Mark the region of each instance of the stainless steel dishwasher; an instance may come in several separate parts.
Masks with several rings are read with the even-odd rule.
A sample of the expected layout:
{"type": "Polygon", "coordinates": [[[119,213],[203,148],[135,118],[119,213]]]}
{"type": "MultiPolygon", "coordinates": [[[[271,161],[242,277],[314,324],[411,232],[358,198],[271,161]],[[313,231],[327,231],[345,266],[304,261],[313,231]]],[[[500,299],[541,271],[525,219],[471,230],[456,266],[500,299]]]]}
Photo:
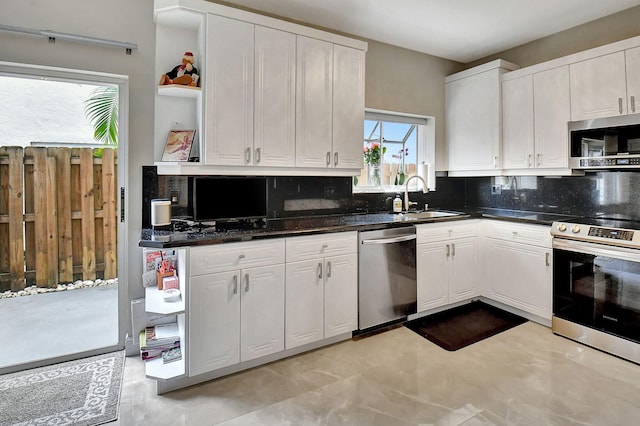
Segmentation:
{"type": "Polygon", "coordinates": [[[359,278],[358,282],[359,330],[364,330],[394,322],[405,318],[416,311],[417,292],[416,287],[416,234],[414,225],[405,227],[359,232],[359,278]]]}

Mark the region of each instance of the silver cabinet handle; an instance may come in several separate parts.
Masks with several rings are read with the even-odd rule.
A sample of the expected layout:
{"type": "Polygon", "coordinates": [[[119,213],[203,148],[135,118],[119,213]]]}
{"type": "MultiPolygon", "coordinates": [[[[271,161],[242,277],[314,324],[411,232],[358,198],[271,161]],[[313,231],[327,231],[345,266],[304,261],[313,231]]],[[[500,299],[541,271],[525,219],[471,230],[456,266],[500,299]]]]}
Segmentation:
{"type": "Polygon", "coordinates": [[[326,269],[326,274],[327,278],[330,278],[331,276],[331,262],[327,262],[326,269]]]}
{"type": "Polygon", "coordinates": [[[635,103],[635,96],[631,95],[633,96],[630,96],[631,112],[635,113],[636,112],[635,103]]]}
{"type": "Polygon", "coordinates": [[[450,257],[450,245],[448,244],[446,244],[446,257],[450,257]]]}
{"type": "Polygon", "coordinates": [[[248,146],[245,150],[245,160],[246,164],[249,164],[251,161],[251,148],[249,147],[248,146]]]}
{"type": "Polygon", "coordinates": [[[338,152],[335,152],[334,155],[334,166],[337,166],[339,161],[339,156],[338,152]]]}
{"type": "Polygon", "coordinates": [[[237,294],[238,290],[238,276],[236,275],[234,275],[233,280],[233,294],[237,294]]]}
{"type": "Polygon", "coordinates": [[[543,154],[538,153],[537,156],[537,166],[540,166],[541,164],[541,155],[543,154]]]}
{"type": "Polygon", "coordinates": [[[260,163],[261,159],[261,148],[256,148],[254,158],[256,163],[260,163]]]}
{"type": "Polygon", "coordinates": [[[550,266],[550,253],[548,252],[546,253],[545,254],[545,263],[547,267],[550,266]]]}
{"type": "Polygon", "coordinates": [[[245,275],[245,292],[246,294],[249,290],[249,275],[247,272],[245,275]]]}
{"type": "Polygon", "coordinates": [[[531,157],[532,159],[532,154],[528,154],[528,167],[531,167],[532,166],[531,157]]]}
{"type": "Polygon", "coordinates": [[[326,165],[329,166],[331,162],[331,152],[328,151],[326,154],[326,165]]]}
{"type": "Polygon", "coordinates": [[[618,99],[619,109],[619,113],[622,114],[623,112],[623,107],[622,102],[623,100],[620,96],[618,99]]]}
{"type": "Polygon", "coordinates": [[[494,168],[497,168],[498,166],[498,156],[494,156],[494,168]]]}
{"type": "Polygon", "coordinates": [[[322,279],[323,275],[322,273],[323,267],[322,262],[318,263],[318,279],[322,279]]]}
{"type": "Polygon", "coordinates": [[[455,244],[451,244],[452,250],[451,249],[452,254],[450,255],[455,256],[455,244]]]}

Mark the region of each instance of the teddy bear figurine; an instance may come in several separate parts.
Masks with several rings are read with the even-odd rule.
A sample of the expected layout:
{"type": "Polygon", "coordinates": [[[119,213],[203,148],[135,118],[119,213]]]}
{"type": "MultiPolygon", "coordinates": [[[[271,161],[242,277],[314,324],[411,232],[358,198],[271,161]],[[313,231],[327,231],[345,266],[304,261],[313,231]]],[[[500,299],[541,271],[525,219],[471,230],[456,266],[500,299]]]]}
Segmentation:
{"type": "Polygon", "coordinates": [[[181,64],[176,66],[172,70],[161,76],[159,83],[159,85],[163,85],[176,84],[197,87],[199,78],[197,69],[193,66],[194,62],[193,52],[186,51],[183,56],[181,64]]]}

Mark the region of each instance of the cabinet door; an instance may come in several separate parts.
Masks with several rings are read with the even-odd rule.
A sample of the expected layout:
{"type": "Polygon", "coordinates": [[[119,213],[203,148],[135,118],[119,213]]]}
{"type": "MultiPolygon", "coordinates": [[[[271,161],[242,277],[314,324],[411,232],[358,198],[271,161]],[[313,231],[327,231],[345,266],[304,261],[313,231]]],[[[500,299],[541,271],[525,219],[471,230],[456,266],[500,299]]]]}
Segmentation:
{"type": "Polygon", "coordinates": [[[296,167],[316,167],[326,168],[332,165],[332,154],[333,62],[333,44],[326,42],[297,35],[297,42],[296,117],[296,167]]]}
{"type": "Polygon", "coordinates": [[[445,108],[446,136],[449,153],[449,170],[455,171],[482,170],[498,170],[500,166],[499,161],[501,127],[500,70],[491,70],[457,80],[445,84],[445,108]]]}
{"type": "Polygon", "coordinates": [[[311,260],[286,264],[285,319],[285,348],[289,349],[323,339],[324,330],[323,309],[323,287],[324,265],[322,258],[311,260]]]}
{"type": "Polygon", "coordinates": [[[628,113],[634,114],[640,112],[640,47],[636,47],[625,51],[626,63],[627,90],[628,100],[628,113]]]}
{"type": "Polygon", "coordinates": [[[191,277],[189,281],[188,315],[189,375],[193,376],[238,363],[240,359],[239,354],[240,320],[240,287],[238,270],[221,273],[191,277]]]}
{"type": "Polygon", "coordinates": [[[214,165],[244,165],[252,163],[253,147],[254,35],[254,25],[248,23],[209,14],[207,18],[207,43],[205,91],[206,95],[205,115],[206,125],[206,139],[204,143],[205,164],[214,165]]]}
{"type": "Polygon", "coordinates": [[[567,122],[571,120],[571,103],[569,73],[569,66],[565,66],[533,74],[534,95],[535,151],[535,168],[567,168],[569,147],[567,122]]]}
{"type": "Polygon", "coordinates": [[[546,319],[550,321],[552,312],[552,280],[551,249],[504,241],[487,238],[485,242],[486,258],[486,279],[489,297],[496,300],[546,319]]]}
{"type": "Polygon", "coordinates": [[[356,254],[331,257],[325,259],[325,269],[324,273],[325,277],[324,300],[324,338],[328,338],[353,331],[357,329],[358,313],[358,295],[357,284],[358,286],[357,258],[356,254]]]}
{"type": "Polygon", "coordinates": [[[450,303],[461,301],[474,297],[478,295],[478,288],[481,283],[479,259],[479,239],[476,237],[467,239],[452,240],[450,243],[450,249],[451,257],[449,279],[450,303]]]}
{"type": "Polygon", "coordinates": [[[261,166],[272,166],[291,167],[295,165],[295,86],[296,54],[296,35],[269,28],[255,26],[255,88],[254,145],[253,164],[261,166]]]}
{"type": "Polygon", "coordinates": [[[503,118],[503,169],[522,169],[534,167],[534,104],[533,79],[531,75],[526,75],[518,78],[503,81],[502,86],[503,118]]]}
{"type": "Polygon", "coordinates": [[[449,263],[450,251],[447,253],[447,244],[440,242],[418,244],[416,254],[417,280],[417,311],[419,312],[445,305],[449,303],[449,263]]]}
{"type": "Polygon", "coordinates": [[[572,121],[627,114],[626,91],[625,54],[621,51],[576,63],[570,65],[571,115],[572,121]]]}
{"type": "Polygon", "coordinates": [[[284,350],[284,317],[285,289],[284,264],[241,270],[241,315],[240,358],[242,362],[284,350]]]}
{"type": "Polygon", "coordinates": [[[362,141],[363,137],[364,109],[364,82],[365,52],[344,46],[334,45],[333,92],[333,166],[337,168],[354,168],[361,169],[363,165],[362,141]]]}

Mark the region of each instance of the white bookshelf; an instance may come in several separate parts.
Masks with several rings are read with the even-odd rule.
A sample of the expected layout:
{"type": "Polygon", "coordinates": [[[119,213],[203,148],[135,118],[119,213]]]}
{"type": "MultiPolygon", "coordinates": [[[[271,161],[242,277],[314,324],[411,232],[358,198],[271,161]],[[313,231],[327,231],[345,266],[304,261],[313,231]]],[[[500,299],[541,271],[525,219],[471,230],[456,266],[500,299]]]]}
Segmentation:
{"type": "Polygon", "coordinates": [[[184,341],[185,343],[185,314],[180,314],[176,317],[178,325],[179,333],[181,344],[182,359],[164,365],[162,358],[158,358],[145,362],[145,373],[147,378],[159,380],[167,380],[185,375],[186,371],[185,366],[186,355],[184,341]]]}

